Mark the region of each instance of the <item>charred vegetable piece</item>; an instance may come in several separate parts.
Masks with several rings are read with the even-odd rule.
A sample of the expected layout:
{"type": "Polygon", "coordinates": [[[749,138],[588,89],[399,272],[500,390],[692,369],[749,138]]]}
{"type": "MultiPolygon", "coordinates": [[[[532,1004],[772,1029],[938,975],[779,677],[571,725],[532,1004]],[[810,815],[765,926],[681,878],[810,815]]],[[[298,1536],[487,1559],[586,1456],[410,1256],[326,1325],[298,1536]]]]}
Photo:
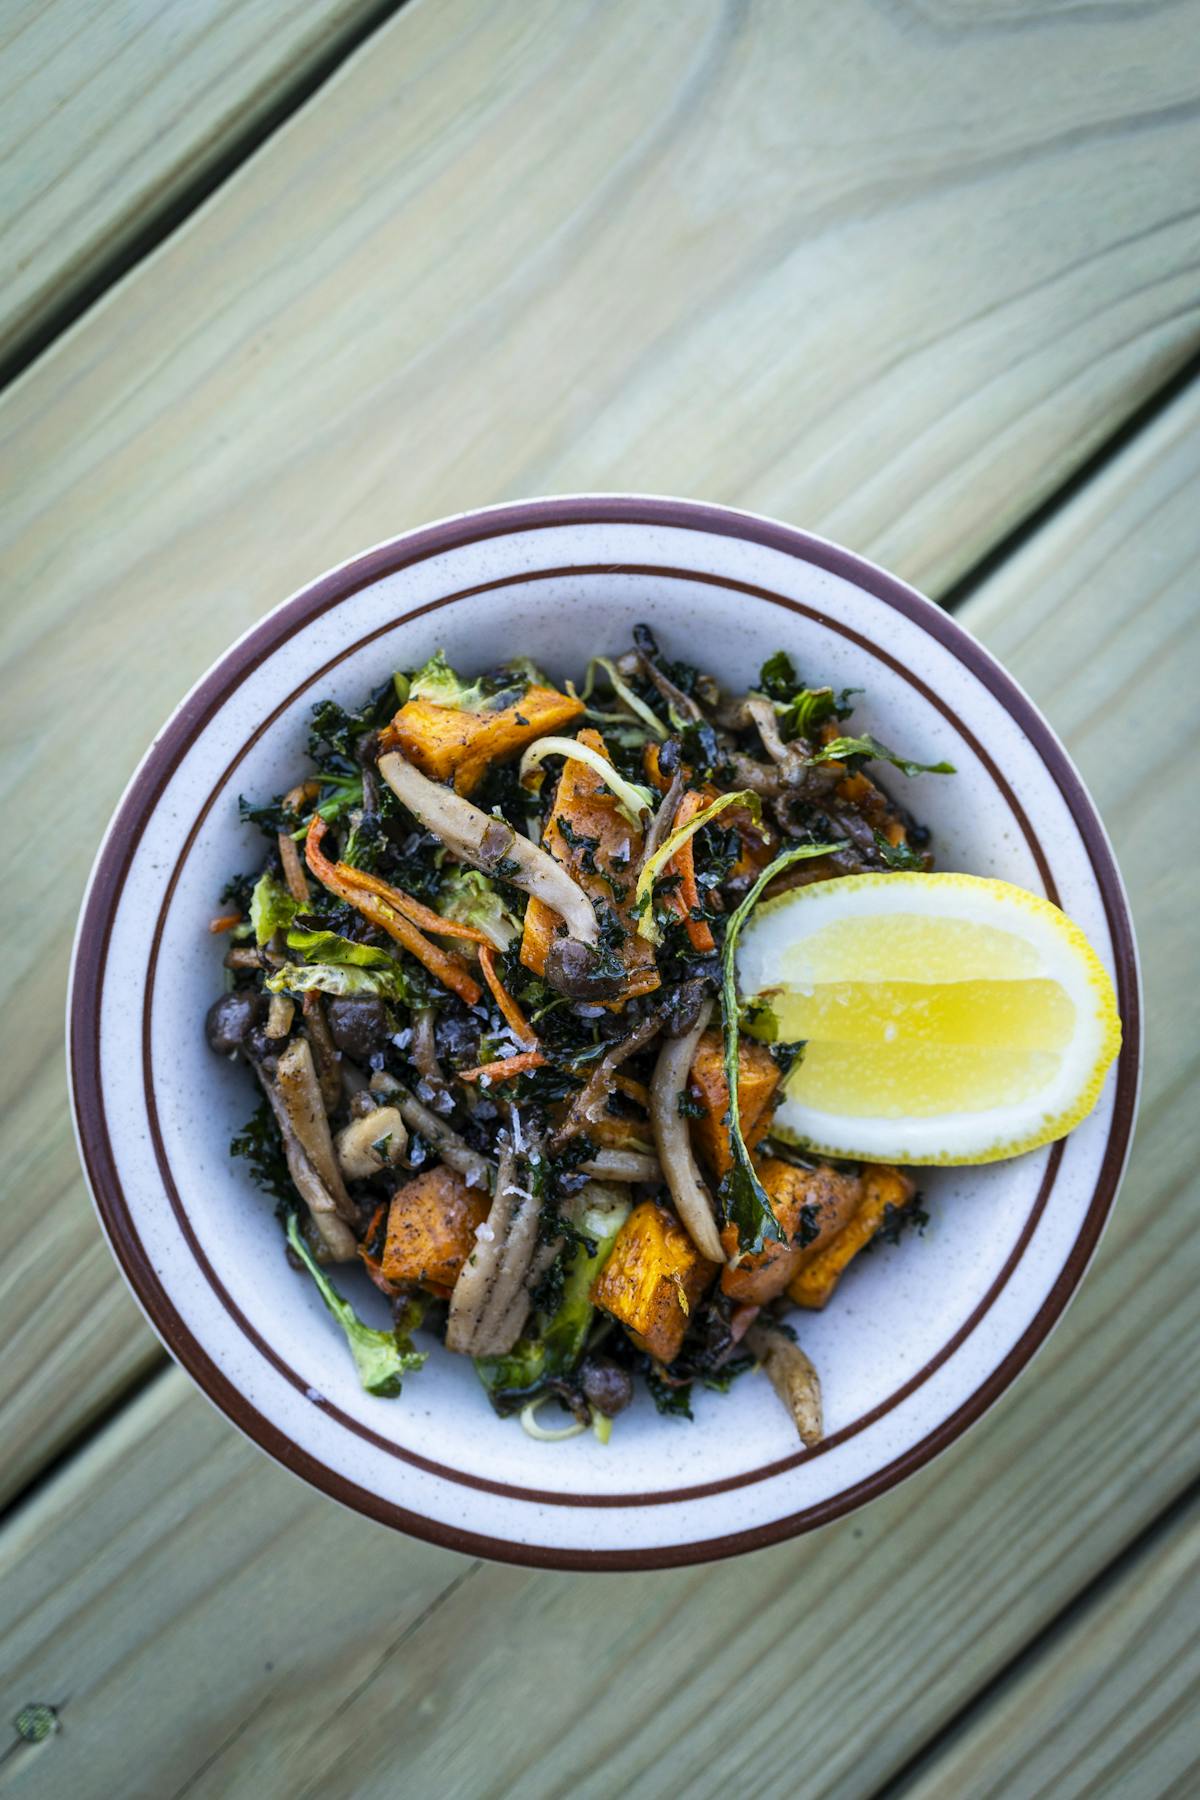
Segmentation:
{"type": "Polygon", "coordinates": [[[671,1214],[651,1201],[635,1208],[618,1235],[604,1269],[592,1287],[591,1302],[624,1326],[635,1346],[661,1363],[670,1364],[679,1353],[690,1315],[716,1277],[718,1266],[702,1257],[683,1228],[671,1214]]]}
{"type": "MultiPolygon", "coordinates": [[[[713,1029],[702,1036],[691,1070],[691,1080],[703,1109],[692,1125],[696,1148],[718,1180],[733,1166],[733,1154],[726,1117],[729,1107],[729,1089],[724,1066],[724,1053],[721,1034],[713,1029]]],[[[738,1045],[739,1075],[739,1119],[743,1138],[752,1145],[760,1127],[764,1127],[780,1078],[779,1066],[765,1047],[742,1035],[738,1045]]]]}
{"type": "Polygon", "coordinates": [[[514,759],[534,739],[562,729],[584,714],[584,703],[547,685],[531,684],[515,699],[497,709],[477,711],[438,703],[434,698],[410,698],[380,735],[383,749],[397,749],[431,779],[442,782],[452,779],[456,792],[465,796],[474,792],[491,766],[514,759]]]}
{"type": "Polygon", "coordinates": [[[800,1269],[788,1286],[788,1296],[799,1306],[820,1310],[827,1304],[843,1272],[853,1258],[875,1235],[886,1219],[889,1209],[896,1210],[907,1205],[915,1193],[915,1184],[904,1171],[885,1165],[867,1165],[862,1174],[859,1201],[852,1218],[825,1245],[815,1244],[803,1258],[800,1269]]]}
{"type": "Polygon", "coordinates": [[[486,1219],[490,1205],[486,1194],[468,1187],[462,1175],[441,1163],[398,1188],[391,1203],[381,1269],[388,1282],[417,1284],[444,1298],[453,1286],[464,1263],[476,1247],[476,1229],[486,1219]]]}
{"type": "MultiPolygon", "coordinates": [[[[761,1251],[745,1255],[722,1272],[721,1287],[731,1298],[746,1304],[763,1305],[783,1294],[799,1271],[823,1227],[827,1244],[854,1215],[861,1196],[861,1185],[857,1178],[840,1174],[825,1164],[809,1171],[772,1157],[756,1163],[757,1175],[768,1195],[786,1241],[766,1240],[761,1251]]],[[[737,1251],[737,1233],[729,1224],[722,1231],[722,1245],[731,1258],[737,1251]]]]}
{"type": "MultiPolygon", "coordinates": [[[[602,904],[614,922],[612,951],[623,973],[622,996],[627,998],[654,991],[660,984],[652,947],[637,935],[631,905],[637,865],[642,851],[642,833],[630,825],[614,796],[590,767],[574,758],[564,763],[542,845],[593,901],[602,904]]],[[[526,909],[520,961],[537,975],[545,975],[549,954],[562,925],[559,915],[541,900],[533,896],[526,909]]],[[[608,757],[602,735],[589,728],[577,734],[580,742],[608,757]]]]}

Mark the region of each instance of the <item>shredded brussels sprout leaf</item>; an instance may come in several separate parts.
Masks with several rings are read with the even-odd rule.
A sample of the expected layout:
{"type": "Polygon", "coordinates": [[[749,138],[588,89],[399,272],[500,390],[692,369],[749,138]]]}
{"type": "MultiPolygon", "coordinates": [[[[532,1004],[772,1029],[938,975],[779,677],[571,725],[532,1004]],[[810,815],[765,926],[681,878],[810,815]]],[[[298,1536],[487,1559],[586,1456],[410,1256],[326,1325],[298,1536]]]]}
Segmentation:
{"type": "Polygon", "coordinates": [[[540,779],[540,765],[546,757],[556,755],[587,764],[601,779],[613,794],[623,814],[634,829],[640,828],[644,815],[653,810],[655,797],[649,788],[623,777],[600,751],[569,738],[548,735],[537,740],[528,747],[522,757],[519,770],[519,781],[524,786],[534,786],[540,779]]]}
{"type": "Polygon", "coordinates": [[[522,923],[486,875],[480,870],[451,867],[444,873],[437,899],[437,909],[442,916],[455,922],[471,926],[485,933],[498,951],[505,952],[522,930],[522,923]]]}
{"type": "Polygon", "coordinates": [[[590,699],[594,689],[596,668],[603,669],[615,693],[627,708],[648,726],[655,737],[664,741],[669,735],[668,730],[650,706],[639,697],[626,683],[612,660],[606,657],[594,657],[588,665],[584,687],[580,696],[585,702],[590,699]]]}
{"type": "Polygon", "coordinates": [[[506,664],[497,676],[489,676],[470,684],[463,682],[447,661],[444,652],[440,648],[425,665],[411,677],[408,687],[407,700],[425,699],[438,706],[477,714],[500,710],[518,700],[529,686],[544,682],[545,678],[529,658],[518,658],[506,664]]]}
{"type": "Polygon", "coordinates": [[[736,949],[742,928],[765,888],[774,878],[797,862],[833,853],[845,845],[842,841],[800,846],[783,851],[762,872],[729,919],[721,956],[722,985],[721,996],[725,1071],[729,1093],[728,1127],[734,1163],[718,1188],[726,1217],[737,1229],[739,1254],[761,1252],[765,1237],[777,1242],[785,1241],[768,1196],[756,1174],[740,1128],[739,1111],[739,1013],[736,986],[736,949]]]}
{"type": "Polygon", "coordinates": [[[300,1232],[297,1215],[294,1211],[288,1214],[287,1235],[289,1245],[310,1274],[326,1306],[343,1330],[364,1390],[378,1397],[393,1398],[400,1394],[403,1374],[422,1368],[427,1353],[413,1349],[410,1339],[395,1331],[386,1331],[367,1326],[358,1317],[351,1304],[342,1297],[313,1256],[300,1232]]]}
{"type": "Polygon", "coordinates": [[[270,872],[264,872],[255,885],[250,899],[249,916],[257,944],[261,946],[267,943],[278,929],[287,927],[298,910],[297,903],[283,882],[270,872]]]}
{"type": "Polygon", "coordinates": [[[266,975],[264,986],[271,993],[301,994],[312,991],[338,996],[375,995],[383,999],[403,1004],[423,1003],[426,997],[423,988],[404,967],[393,959],[387,958],[388,966],[361,967],[343,963],[288,964],[266,975]]]}
{"type": "Polygon", "coordinates": [[[661,940],[661,931],[655,919],[650,897],[654,884],[677,852],[696,832],[729,807],[736,805],[745,807],[757,825],[761,819],[761,800],[752,790],[741,790],[723,794],[694,816],[687,824],[672,831],[662,845],[646,862],[639,875],[635,891],[634,910],[641,913],[637,929],[640,936],[657,945],[661,940]]]}
{"type": "Polygon", "coordinates": [[[286,940],[289,949],[296,950],[308,960],[313,962],[349,965],[366,968],[395,968],[395,958],[387,951],[368,944],[360,943],[333,932],[325,930],[306,930],[293,926],[287,931],[286,940]]]}

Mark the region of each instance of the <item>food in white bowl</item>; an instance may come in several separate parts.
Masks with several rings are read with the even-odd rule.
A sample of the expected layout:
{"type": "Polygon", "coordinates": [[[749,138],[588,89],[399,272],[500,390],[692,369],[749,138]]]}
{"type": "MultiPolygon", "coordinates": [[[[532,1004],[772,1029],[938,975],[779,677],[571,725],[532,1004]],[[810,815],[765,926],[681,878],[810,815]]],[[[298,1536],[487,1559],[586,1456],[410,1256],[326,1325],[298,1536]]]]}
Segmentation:
{"type": "Polygon", "coordinates": [[[953,777],[952,764],[918,765],[852,728],[855,696],[801,680],[786,651],[773,651],[747,693],[725,693],[713,673],[676,658],[643,622],[616,659],[599,653],[560,688],[527,655],[465,676],[439,651],[419,669],[393,672],[350,710],[324,699],[312,708],[308,761],[286,793],[239,809],[267,838],[264,865],[228,881],[210,931],[229,938],[223,991],[206,1013],[209,1047],[253,1072],[259,1108],[232,1146],[275,1200],[292,1261],[310,1276],[344,1334],[365,1392],[394,1401],[435,1342],[472,1362],[495,1410],[544,1442],[592,1430],[605,1444],[640,1381],[661,1412],[691,1418],[690,1396],[763,1368],[808,1448],[822,1441],[820,1381],[788,1314],[824,1308],[855,1257],[925,1218],[913,1163],[990,1162],[1061,1137],[1091,1111],[1120,1042],[1113,985],[1081,933],[1049,902],[992,879],[931,875],[930,833],[888,792],[879,771],[953,777]],[[330,1279],[329,1264],[363,1267],[391,1307],[386,1325],[368,1325],[330,1279]]]}
{"type": "MultiPolygon", "coordinates": [[[[114,1250],[162,1338],[215,1402],[282,1462],[371,1517],[485,1554],[589,1568],[691,1561],[772,1541],[836,1516],[920,1466],[978,1415],[1031,1357],[1077,1284],[1113,1198],[1133,1119],[1138,1051],[1136,962],[1118,878],[1092,806],[1044,721],[989,657],[935,607],[848,553],[772,523],[686,503],[613,498],[528,503],[446,522],[365,555],[284,605],[229,653],[180,708],[135,776],[101,851],[81,923],[72,990],[72,1085],[85,1165],[114,1250]],[[726,1396],[692,1384],[693,1423],[662,1417],[641,1391],[604,1442],[590,1429],[566,1446],[538,1443],[489,1408],[471,1357],[434,1351],[393,1400],[369,1394],[312,1277],[288,1263],[272,1208],[228,1151],[250,1108],[246,1065],[213,1059],[200,1028],[219,959],[205,928],[231,868],[259,874],[266,845],[254,824],[238,822],[237,799],[285,794],[302,775],[312,705],[328,695],[349,711],[390,670],[419,670],[441,648],[450,667],[471,676],[527,654],[563,693],[594,650],[622,646],[643,620],[675,657],[716,673],[726,694],[746,694],[780,644],[813,686],[862,689],[845,731],[887,742],[919,764],[954,764],[955,776],[883,774],[895,800],[931,829],[939,867],[1011,884],[1049,901],[1075,920],[1115,983],[1125,1043],[1089,1114],[1065,1140],[984,1166],[920,1168],[927,1232],[849,1258],[829,1305],[787,1314],[821,1380],[824,1436],[809,1448],[798,1442],[767,1378],[747,1369],[726,1396]]],[[[389,1302],[373,1286],[356,1261],[320,1269],[371,1328],[390,1333],[389,1302]]],[[[723,1229],[720,1176],[701,1146],[697,1167],[718,1230],[723,1229]]],[[[390,1195],[422,1172],[396,1167],[349,1177],[390,1195]]],[[[687,1232],[669,1187],[646,1203],[687,1232]]],[[[607,683],[588,699],[596,711],[626,710],[607,683]]],[[[655,884],[660,929],[670,930],[670,885],[655,884]]],[[[772,916],[762,911],[746,924],[746,955],[772,916]]],[[[563,764],[547,758],[542,793],[553,793],[563,764]]],[[[775,971],[762,1015],[787,998],[775,971]]],[[[534,1422],[573,1424],[546,1402],[534,1422]]],[[[329,1119],[331,1135],[351,1126],[348,1110],[329,1119]]],[[[333,819],[324,849],[344,849],[333,819]]],[[[783,1130],[772,1149],[795,1157],[783,1130]]],[[[905,883],[906,873],[854,878],[905,883]]]]}

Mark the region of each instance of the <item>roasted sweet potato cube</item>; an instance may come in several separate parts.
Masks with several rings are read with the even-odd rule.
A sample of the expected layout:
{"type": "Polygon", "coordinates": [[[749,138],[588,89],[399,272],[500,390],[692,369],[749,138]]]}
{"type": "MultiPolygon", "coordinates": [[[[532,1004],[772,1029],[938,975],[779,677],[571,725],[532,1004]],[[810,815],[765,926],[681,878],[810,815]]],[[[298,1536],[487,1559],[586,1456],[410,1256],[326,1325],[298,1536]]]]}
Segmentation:
{"type": "MultiPolygon", "coordinates": [[[[780,1296],[823,1242],[828,1243],[854,1216],[859,1202],[860,1184],[857,1178],[844,1175],[823,1164],[808,1170],[770,1157],[755,1166],[788,1242],[765,1241],[762,1251],[745,1256],[735,1267],[725,1267],[721,1277],[721,1289],[738,1302],[762,1305],[780,1296]],[[813,1208],[819,1236],[803,1248],[794,1246],[805,1207],[813,1208]]],[[[730,1225],[722,1229],[722,1245],[731,1258],[737,1249],[737,1229],[730,1225]]]]}
{"type": "MultiPolygon", "coordinates": [[[[627,935],[618,950],[628,975],[626,998],[647,993],[661,985],[651,945],[636,932],[636,920],[631,911],[636,869],[642,853],[643,833],[630,825],[609,789],[586,763],[569,759],[564,763],[542,844],[594,901],[601,901],[614,910],[627,935]]],[[[542,976],[550,943],[562,924],[558,914],[536,898],[530,898],[526,910],[521,952],[522,965],[542,976]]],[[[577,733],[578,741],[608,756],[602,735],[589,728],[577,733]]]]}
{"type": "Polygon", "coordinates": [[[443,1164],[422,1172],[396,1190],[390,1205],[386,1240],[381,1261],[381,1273],[389,1282],[417,1284],[442,1296],[452,1288],[465,1261],[476,1246],[476,1228],[486,1219],[490,1205],[487,1194],[468,1187],[460,1174],[443,1164]]]}
{"type": "Polygon", "coordinates": [[[699,1255],[686,1231],[671,1214],[651,1201],[635,1208],[619,1232],[610,1256],[591,1289],[592,1302],[625,1327],[636,1347],[665,1364],[677,1357],[692,1311],[714,1279],[718,1267],[699,1255]]]}
{"type": "Polygon", "coordinates": [[[826,1305],[847,1265],[875,1234],[883,1223],[888,1210],[901,1208],[912,1200],[916,1185],[904,1171],[885,1165],[866,1165],[860,1178],[858,1203],[851,1218],[831,1237],[810,1246],[787,1290],[790,1298],[801,1307],[820,1309],[826,1305]]]}
{"type": "MultiPolygon", "coordinates": [[[[693,1121],[693,1137],[696,1147],[718,1181],[732,1168],[733,1158],[729,1132],[724,1120],[729,1108],[729,1091],[724,1068],[722,1036],[719,1031],[711,1030],[702,1035],[691,1070],[691,1079],[705,1111],[693,1121]]],[[[739,1119],[744,1140],[752,1145],[755,1131],[762,1125],[780,1079],[779,1067],[764,1046],[744,1036],[739,1041],[739,1119]]]]}
{"type": "Polygon", "coordinates": [[[431,779],[447,782],[452,776],[456,792],[469,796],[479,784],[490,765],[517,757],[534,739],[563,729],[584,713],[584,703],[547,686],[533,685],[516,702],[494,711],[478,712],[442,706],[426,698],[411,699],[397,712],[380,737],[384,749],[397,749],[431,779]]]}

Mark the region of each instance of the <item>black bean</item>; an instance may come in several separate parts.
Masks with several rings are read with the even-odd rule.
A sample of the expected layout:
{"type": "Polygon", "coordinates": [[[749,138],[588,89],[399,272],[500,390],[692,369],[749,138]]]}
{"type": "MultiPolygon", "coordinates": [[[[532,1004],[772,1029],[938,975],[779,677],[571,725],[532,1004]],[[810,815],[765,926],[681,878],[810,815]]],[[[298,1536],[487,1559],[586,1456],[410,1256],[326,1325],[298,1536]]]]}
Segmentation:
{"type": "Polygon", "coordinates": [[[337,1048],[354,1058],[365,1061],[381,1048],[388,1035],[388,1017],[384,1002],[375,995],[330,996],[326,1001],[326,1015],[331,1035],[337,1048]]]}
{"type": "Polygon", "coordinates": [[[262,1015],[264,1007],[261,995],[250,989],[239,989],[223,995],[211,1005],[206,1016],[205,1031],[208,1044],[215,1054],[228,1057],[241,1048],[248,1033],[262,1015]]]}
{"type": "Polygon", "coordinates": [[[614,1417],[629,1405],[633,1397],[633,1383],[629,1373],[607,1358],[597,1356],[585,1358],[579,1372],[579,1381],[582,1392],[591,1405],[607,1417],[614,1417]]]}

